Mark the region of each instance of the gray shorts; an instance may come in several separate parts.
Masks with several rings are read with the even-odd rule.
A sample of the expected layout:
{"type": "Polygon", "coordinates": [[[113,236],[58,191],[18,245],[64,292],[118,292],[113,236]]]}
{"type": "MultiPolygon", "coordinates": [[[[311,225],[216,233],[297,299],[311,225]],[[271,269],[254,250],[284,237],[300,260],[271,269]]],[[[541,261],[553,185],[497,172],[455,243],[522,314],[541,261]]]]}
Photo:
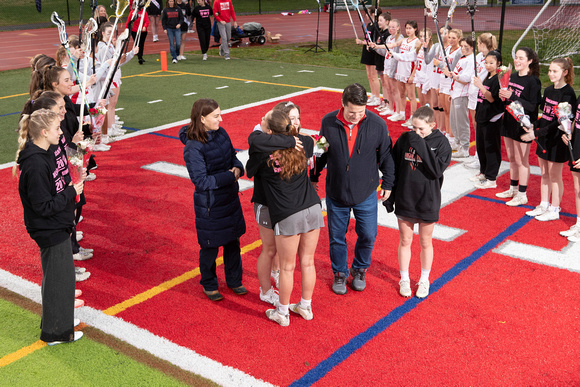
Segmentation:
{"type": "Polygon", "coordinates": [[[271,223],[269,211],[268,207],[264,205],[258,203],[254,203],[254,211],[256,220],[258,224],[259,225],[264,227],[268,229],[272,229],[273,228],[271,223]]]}
{"type": "Polygon", "coordinates": [[[319,228],[324,227],[324,218],[323,220],[321,205],[318,203],[308,208],[300,211],[282,220],[275,225],[274,230],[275,235],[296,235],[308,232],[319,228]]]}

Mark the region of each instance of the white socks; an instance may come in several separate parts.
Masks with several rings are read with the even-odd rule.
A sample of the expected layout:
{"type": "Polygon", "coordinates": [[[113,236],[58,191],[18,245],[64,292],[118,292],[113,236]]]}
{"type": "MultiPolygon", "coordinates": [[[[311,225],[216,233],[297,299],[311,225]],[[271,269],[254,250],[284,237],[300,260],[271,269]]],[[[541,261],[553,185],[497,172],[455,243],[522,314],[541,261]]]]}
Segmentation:
{"type": "Polygon", "coordinates": [[[400,271],[401,280],[408,281],[410,282],[409,273],[408,271],[400,271]]]}
{"type": "Polygon", "coordinates": [[[277,309],[279,313],[284,315],[288,315],[289,311],[289,305],[285,305],[279,304],[278,305],[277,309]]]}
{"type": "Polygon", "coordinates": [[[425,282],[429,283],[429,275],[431,270],[421,269],[421,276],[419,282],[425,282]]]}
{"type": "Polygon", "coordinates": [[[301,308],[306,309],[311,306],[311,304],[312,300],[306,300],[303,298],[301,298],[299,305],[301,308]]]}

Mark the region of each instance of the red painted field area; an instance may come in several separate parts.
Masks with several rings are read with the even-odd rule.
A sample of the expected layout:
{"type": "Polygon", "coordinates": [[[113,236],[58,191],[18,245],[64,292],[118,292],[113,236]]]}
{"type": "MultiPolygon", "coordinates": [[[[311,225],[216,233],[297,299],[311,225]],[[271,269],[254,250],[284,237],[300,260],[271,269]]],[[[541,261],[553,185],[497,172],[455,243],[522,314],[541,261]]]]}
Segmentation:
{"type": "MultiPolygon", "coordinates": [[[[397,230],[380,226],[365,292],[350,291],[344,296],[336,296],[331,289],[333,275],[330,267],[327,230],[322,231],[317,250],[317,282],[313,302],[314,319],[309,322],[293,315],[288,329],[269,321],[263,312],[270,306],[259,300],[256,262],[260,246],[243,255],[245,285],[251,293],[239,298],[226,288],[222,266],[217,267],[224,301],[214,304],[203,295],[198,276],[118,313],[118,317],[209,358],[275,385],[314,384],[323,386],[388,385],[580,385],[579,273],[509,257],[492,250],[507,240],[544,248],[546,252],[567,249],[570,254],[579,251],[557,233],[570,227],[575,220],[570,215],[546,224],[524,218],[528,208],[510,208],[495,200],[495,190],[475,191],[442,208],[440,224],[466,231],[452,241],[434,240],[435,262],[431,276],[434,292],[423,301],[404,299],[398,295],[397,230]]],[[[80,263],[93,274],[89,280],[79,284],[87,305],[102,311],[197,267],[198,248],[193,217],[193,185],[189,180],[141,168],[145,165],[161,161],[184,165],[177,127],[113,143],[111,151],[97,154],[97,180],[86,184],[87,203],[79,229],[86,235],[81,245],[96,249],[93,259],[80,263]]],[[[39,284],[41,279],[38,249],[25,232],[16,181],[11,178],[9,168],[0,171],[4,184],[1,190],[0,268],[39,284]]],[[[319,91],[291,99],[302,108],[302,127],[315,130],[324,113],[340,105],[340,93],[319,91]]],[[[247,135],[274,103],[225,114],[223,124],[238,149],[247,149],[247,135]]],[[[259,240],[249,189],[240,194],[248,229],[241,242],[245,247],[259,240]]],[[[574,213],[570,173],[565,171],[564,213],[574,213]]],[[[419,276],[419,244],[414,240],[411,274],[413,288],[419,276]]],[[[535,206],[539,199],[539,177],[533,176],[530,185],[530,204],[535,206]]],[[[292,302],[299,301],[300,276],[297,271],[292,302]]],[[[354,250],[354,220],[349,227],[349,249],[354,250]]],[[[391,135],[396,139],[403,128],[390,124],[391,135]]],[[[497,180],[502,188],[510,183],[506,173],[497,180]]]]}

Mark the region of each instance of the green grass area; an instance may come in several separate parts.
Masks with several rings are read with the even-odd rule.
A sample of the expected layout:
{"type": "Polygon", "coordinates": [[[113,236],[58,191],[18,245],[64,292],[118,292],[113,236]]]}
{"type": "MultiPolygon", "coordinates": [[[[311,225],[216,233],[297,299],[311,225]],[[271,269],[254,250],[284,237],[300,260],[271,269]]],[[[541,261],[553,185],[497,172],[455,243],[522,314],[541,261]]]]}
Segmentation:
{"type": "MultiPolygon", "coordinates": [[[[117,386],[129,386],[142,385],[159,386],[214,385],[201,377],[192,376],[185,378],[185,383],[147,364],[136,360],[139,356],[130,357],[88,337],[97,335],[86,335],[81,340],[71,344],[64,344],[53,347],[44,347],[2,368],[0,384],[6,386],[33,386],[37,385],[58,386],[102,386],[106,385],[117,386]]],[[[0,314],[2,318],[2,328],[0,332],[0,358],[38,341],[40,319],[38,315],[0,298],[0,314]]],[[[151,355],[144,355],[146,360],[151,355]]]]}

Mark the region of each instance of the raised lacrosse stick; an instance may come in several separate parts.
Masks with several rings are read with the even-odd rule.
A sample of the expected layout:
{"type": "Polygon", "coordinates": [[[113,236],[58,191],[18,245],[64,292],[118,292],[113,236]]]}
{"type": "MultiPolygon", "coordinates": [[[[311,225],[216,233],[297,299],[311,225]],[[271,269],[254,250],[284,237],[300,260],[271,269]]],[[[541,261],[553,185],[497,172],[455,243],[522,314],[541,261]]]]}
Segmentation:
{"type": "MultiPolygon", "coordinates": [[[[129,0],[117,0],[116,4],[115,13],[116,18],[113,27],[112,31],[116,31],[117,24],[119,20],[125,12],[126,10],[130,5],[129,0]]],[[[113,33],[112,33],[109,38],[107,42],[106,48],[103,51],[103,53],[100,58],[100,62],[104,61],[107,53],[110,46],[113,35],[113,33]]]]}
{"type": "Polygon", "coordinates": [[[455,0],[453,0],[448,11],[447,16],[447,17],[444,29],[447,30],[447,28],[452,17],[454,12],[457,5],[457,1],[455,0]]]}
{"type": "Polygon", "coordinates": [[[135,14],[138,14],[139,10],[142,10],[142,12],[138,30],[136,34],[136,37],[134,43],[133,49],[138,46],[140,41],[142,29],[144,22],[144,14],[149,6],[152,0],[148,0],[142,8],[138,7],[137,8],[134,15],[133,16],[133,21],[134,19],[139,16],[135,16],[135,14]]]}
{"type": "Polygon", "coordinates": [[[97,31],[97,25],[96,21],[92,18],[90,18],[84,27],[82,33],[82,38],[81,49],[85,54],[83,60],[83,80],[81,84],[79,81],[80,89],[80,108],[79,131],[82,131],[82,127],[84,119],[84,109],[86,102],[86,92],[85,92],[87,85],[87,74],[89,65],[88,58],[91,52],[91,46],[90,42],[91,38],[91,35],[97,31]]]}
{"type": "Polygon", "coordinates": [[[353,0],[350,0],[350,1],[354,8],[356,8],[363,31],[365,36],[365,40],[367,43],[367,44],[371,42],[371,37],[365,24],[364,25],[364,20],[361,13],[360,14],[360,10],[358,6],[358,0],[356,6],[353,0]]]}
{"type": "Polygon", "coordinates": [[[118,38],[112,60],[113,64],[110,66],[109,71],[106,78],[107,83],[105,87],[102,88],[98,100],[103,99],[108,93],[112,84],[113,76],[119,65],[121,54],[128,40],[130,28],[127,28],[118,38]]]}
{"type": "Polygon", "coordinates": [[[438,18],[437,20],[438,0],[425,0],[425,5],[429,10],[433,19],[435,26],[440,46],[449,72],[453,72],[452,71],[447,55],[439,29],[438,18]]]}
{"type": "MultiPolygon", "coordinates": [[[[471,19],[471,33],[474,46],[476,45],[475,35],[474,22],[474,15],[476,11],[476,6],[477,0],[468,0],[467,5],[467,11],[470,15],[471,19]]],[[[477,62],[476,57],[474,51],[474,62],[475,76],[477,76],[477,62]]]]}
{"type": "Polygon", "coordinates": [[[355,35],[355,37],[358,41],[358,35],[352,19],[348,5],[346,1],[347,0],[343,0],[344,4],[348,14],[350,21],[351,24],[355,35]]]}

